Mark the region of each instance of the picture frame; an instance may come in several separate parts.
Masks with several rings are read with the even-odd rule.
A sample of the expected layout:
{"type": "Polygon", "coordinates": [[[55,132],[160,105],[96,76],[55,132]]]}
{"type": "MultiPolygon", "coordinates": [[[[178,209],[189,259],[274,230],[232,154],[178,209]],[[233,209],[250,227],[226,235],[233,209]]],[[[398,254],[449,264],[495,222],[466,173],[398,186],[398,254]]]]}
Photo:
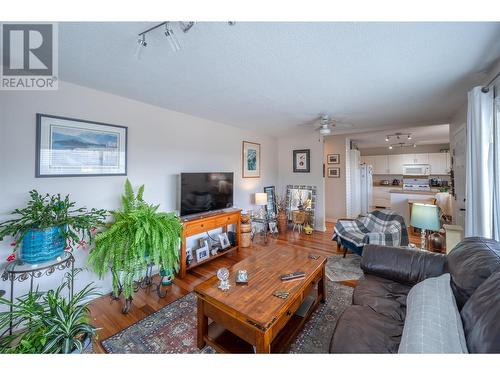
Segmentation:
{"type": "Polygon", "coordinates": [[[304,149],[300,150],[293,150],[293,172],[296,173],[310,173],[310,149],[304,149]]]}
{"type": "Polygon", "coordinates": [[[268,201],[267,200],[266,211],[269,213],[267,214],[272,213],[277,214],[276,197],[275,190],[275,186],[267,186],[263,188],[263,192],[267,193],[267,197],[268,201]]]}
{"type": "Polygon", "coordinates": [[[260,178],[260,167],[261,161],[260,148],[260,144],[252,142],[244,141],[242,143],[242,178],[260,178]]]}
{"type": "Polygon", "coordinates": [[[127,176],[127,143],[128,127],[99,122],[45,114],[37,113],[36,118],[35,178],[52,177],[116,176],[127,176]]]}
{"type": "Polygon", "coordinates": [[[340,164],[340,154],[328,154],[327,157],[327,163],[330,164],[340,164]]]}
{"type": "Polygon", "coordinates": [[[187,247],[186,250],[186,262],[188,265],[192,262],[193,258],[192,248],[191,247],[187,247]]]}
{"type": "Polygon", "coordinates": [[[340,168],[338,167],[330,167],[328,168],[328,172],[327,174],[328,178],[340,178],[340,168]]]}
{"type": "Polygon", "coordinates": [[[223,249],[229,248],[231,246],[226,232],[223,232],[218,235],[221,247],[223,249]]]}
{"type": "Polygon", "coordinates": [[[203,247],[199,248],[196,251],[196,256],[197,262],[199,262],[206,259],[210,257],[210,251],[207,245],[203,247]]]}

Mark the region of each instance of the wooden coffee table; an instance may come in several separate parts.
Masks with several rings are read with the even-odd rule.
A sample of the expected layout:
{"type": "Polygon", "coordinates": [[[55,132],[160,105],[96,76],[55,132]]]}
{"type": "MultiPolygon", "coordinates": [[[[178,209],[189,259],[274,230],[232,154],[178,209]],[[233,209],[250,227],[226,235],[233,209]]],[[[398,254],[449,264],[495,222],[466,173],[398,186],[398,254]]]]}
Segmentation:
{"type": "Polygon", "coordinates": [[[258,252],[233,266],[230,270],[230,290],[223,292],[218,287],[218,280],[216,275],[194,288],[198,299],[198,326],[197,343],[200,350],[207,344],[224,353],[265,353],[285,351],[320,301],[324,303],[326,296],[325,271],[326,257],[320,256],[315,260],[308,256],[317,254],[287,245],[277,245],[258,252]],[[280,280],[280,275],[303,270],[307,274],[304,278],[286,282],[280,280]],[[247,269],[250,281],[245,285],[236,285],[235,280],[236,270],[247,269]],[[273,296],[275,290],[284,290],[290,293],[286,300],[273,296]]]}

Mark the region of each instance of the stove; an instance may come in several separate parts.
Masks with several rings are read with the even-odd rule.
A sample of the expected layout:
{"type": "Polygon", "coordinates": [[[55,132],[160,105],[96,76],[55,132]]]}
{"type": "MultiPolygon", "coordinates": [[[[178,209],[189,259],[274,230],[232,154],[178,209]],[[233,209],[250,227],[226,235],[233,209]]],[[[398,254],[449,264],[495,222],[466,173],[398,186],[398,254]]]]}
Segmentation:
{"type": "Polygon", "coordinates": [[[431,191],[431,188],[429,183],[429,179],[425,178],[403,178],[403,190],[416,191],[431,191]]]}

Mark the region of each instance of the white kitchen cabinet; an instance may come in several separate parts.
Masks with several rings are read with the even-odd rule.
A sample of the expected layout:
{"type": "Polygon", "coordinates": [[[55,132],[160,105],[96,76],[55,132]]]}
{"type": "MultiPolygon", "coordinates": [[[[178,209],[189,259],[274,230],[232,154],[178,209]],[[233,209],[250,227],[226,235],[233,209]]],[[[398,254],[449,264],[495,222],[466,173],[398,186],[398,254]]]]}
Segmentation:
{"type": "Polygon", "coordinates": [[[425,153],[422,153],[418,154],[413,154],[414,159],[413,163],[416,164],[429,164],[429,154],[425,153]]]}
{"type": "Polygon", "coordinates": [[[388,157],[389,171],[390,174],[394,174],[399,175],[403,174],[403,165],[408,164],[414,164],[413,159],[414,161],[414,155],[412,154],[399,154],[397,155],[389,155],[388,157]]]}
{"type": "Polygon", "coordinates": [[[394,189],[394,187],[373,186],[373,206],[380,208],[390,208],[390,190],[394,189]]]}
{"type": "Polygon", "coordinates": [[[373,156],[373,174],[387,174],[389,173],[388,160],[388,155],[376,155],[378,156],[373,156]]]}
{"type": "Polygon", "coordinates": [[[443,175],[447,174],[449,170],[448,167],[448,157],[449,153],[432,153],[428,154],[428,160],[430,165],[431,171],[431,175],[443,175]]]}

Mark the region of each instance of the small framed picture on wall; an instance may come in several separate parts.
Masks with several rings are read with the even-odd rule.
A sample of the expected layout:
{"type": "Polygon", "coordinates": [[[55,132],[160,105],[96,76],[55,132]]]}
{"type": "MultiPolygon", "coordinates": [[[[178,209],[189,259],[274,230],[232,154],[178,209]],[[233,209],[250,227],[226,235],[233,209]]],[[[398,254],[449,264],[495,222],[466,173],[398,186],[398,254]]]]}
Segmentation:
{"type": "Polygon", "coordinates": [[[327,157],[327,163],[330,164],[340,164],[340,154],[328,154],[327,157]]]}
{"type": "Polygon", "coordinates": [[[310,173],[310,150],[308,149],[304,149],[302,150],[293,150],[293,172],[296,173],[310,173]]]}
{"type": "Polygon", "coordinates": [[[260,144],[251,142],[243,141],[242,146],[242,178],[260,178],[260,144]]]}
{"type": "Polygon", "coordinates": [[[330,178],[340,178],[340,168],[336,167],[329,167],[327,176],[330,178]]]}

